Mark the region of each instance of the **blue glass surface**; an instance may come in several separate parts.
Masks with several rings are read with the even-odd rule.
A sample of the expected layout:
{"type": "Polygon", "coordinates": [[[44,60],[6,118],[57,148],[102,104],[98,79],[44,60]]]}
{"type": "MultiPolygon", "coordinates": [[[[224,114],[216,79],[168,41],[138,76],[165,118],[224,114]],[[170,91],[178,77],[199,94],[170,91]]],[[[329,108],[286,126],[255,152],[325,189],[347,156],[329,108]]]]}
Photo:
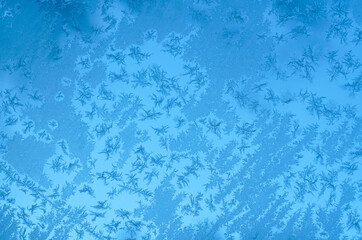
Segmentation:
{"type": "Polygon", "coordinates": [[[0,240],[21,239],[41,240],[46,239],[159,239],[211,240],[266,239],[362,239],[362,1],[356,0],[130,0],[0,0],[0,240]]]}

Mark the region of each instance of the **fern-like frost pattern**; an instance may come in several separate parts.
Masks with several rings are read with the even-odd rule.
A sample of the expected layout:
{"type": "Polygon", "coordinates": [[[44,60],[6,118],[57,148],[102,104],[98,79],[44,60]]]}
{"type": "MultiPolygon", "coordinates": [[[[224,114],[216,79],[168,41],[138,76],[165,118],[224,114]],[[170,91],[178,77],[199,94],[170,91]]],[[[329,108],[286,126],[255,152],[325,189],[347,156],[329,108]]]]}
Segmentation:
{"type": "Polygon", "coordinates": [[[260,0],[256,1],[178,0],[0,0],[0,239],[60,240],[73,239],[143,239],[198,239],[202,240],[275,239],[362,239],[362,3],[358,0],[260,0]]]}

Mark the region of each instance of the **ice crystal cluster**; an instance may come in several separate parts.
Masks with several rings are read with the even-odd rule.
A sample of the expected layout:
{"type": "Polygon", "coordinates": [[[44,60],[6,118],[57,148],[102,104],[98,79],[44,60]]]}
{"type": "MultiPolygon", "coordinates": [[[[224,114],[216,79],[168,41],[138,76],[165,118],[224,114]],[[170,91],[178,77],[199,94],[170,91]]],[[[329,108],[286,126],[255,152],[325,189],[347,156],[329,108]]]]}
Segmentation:
{"type": "Polygon", "coordinates": [[[0,0],[0,240],[127,239],[156,240],[330,239],[362,240],[362,2],[358,0],[0,0]]]}

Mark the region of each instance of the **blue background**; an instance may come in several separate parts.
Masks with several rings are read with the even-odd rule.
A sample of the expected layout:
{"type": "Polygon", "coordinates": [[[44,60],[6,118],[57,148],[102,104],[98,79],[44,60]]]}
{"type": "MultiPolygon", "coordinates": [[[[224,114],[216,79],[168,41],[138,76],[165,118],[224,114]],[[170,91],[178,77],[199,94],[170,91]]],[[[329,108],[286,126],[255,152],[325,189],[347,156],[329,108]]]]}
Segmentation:
{"type": "Polygon", "coordinates": [[[362,58],[362,2],[358,0],[237,0],[233,1],[211,0],[133,0],[0,0],[0,239],[277,239],[361,239],[362,189],[362,58]]]}

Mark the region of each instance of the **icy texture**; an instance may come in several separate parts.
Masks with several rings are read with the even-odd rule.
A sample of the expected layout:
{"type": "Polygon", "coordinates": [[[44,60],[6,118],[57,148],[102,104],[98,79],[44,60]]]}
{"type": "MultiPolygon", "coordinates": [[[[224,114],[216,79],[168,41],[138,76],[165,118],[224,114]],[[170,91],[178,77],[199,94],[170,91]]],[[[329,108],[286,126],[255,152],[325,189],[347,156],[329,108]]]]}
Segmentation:
{"type": "Polygon", "coordinates": [[[358,0],[172,0],[0,0],[0,239],[143,239],[206,239],[362,239],[362,2],[358,0]]]}

